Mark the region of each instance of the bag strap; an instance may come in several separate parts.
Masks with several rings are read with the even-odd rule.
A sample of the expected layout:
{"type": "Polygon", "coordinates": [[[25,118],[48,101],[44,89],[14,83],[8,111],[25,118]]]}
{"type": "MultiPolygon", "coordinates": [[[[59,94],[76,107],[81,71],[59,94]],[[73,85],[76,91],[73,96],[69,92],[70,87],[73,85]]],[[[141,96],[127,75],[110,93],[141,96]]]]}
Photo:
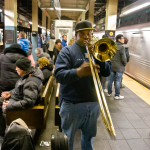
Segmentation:
{"type": "Polygon", "coordinates": [[[20,118],[17,119],[12,122],[11,123],[8,129],[8,131],[13,124],[14,123],[16,123],[22,126],[27,129],[30,134],[31,135],[30,131],[28,127],[24,121],[20,118]]]}

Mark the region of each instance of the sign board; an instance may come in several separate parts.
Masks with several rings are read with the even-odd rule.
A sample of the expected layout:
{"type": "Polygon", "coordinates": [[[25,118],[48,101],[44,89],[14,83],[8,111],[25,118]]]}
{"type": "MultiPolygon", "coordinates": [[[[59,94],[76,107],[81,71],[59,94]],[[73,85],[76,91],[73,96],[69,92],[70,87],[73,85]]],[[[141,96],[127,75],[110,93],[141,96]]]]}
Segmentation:
{"type": "Polygon", "coordinates": [[[110,39],[115,40],[115,31],[113,30],[105,30],[105,34],[107,34],[110,39]]]}
{"type": "Polygon", "coordinates": [[[5,43],[14,43],[14,30],[5,30],[5,43]]]}
{"type": "Polygon", "coordinates": [[[37,36],[37,31],[32,31],[32,36],[37,36]]]}

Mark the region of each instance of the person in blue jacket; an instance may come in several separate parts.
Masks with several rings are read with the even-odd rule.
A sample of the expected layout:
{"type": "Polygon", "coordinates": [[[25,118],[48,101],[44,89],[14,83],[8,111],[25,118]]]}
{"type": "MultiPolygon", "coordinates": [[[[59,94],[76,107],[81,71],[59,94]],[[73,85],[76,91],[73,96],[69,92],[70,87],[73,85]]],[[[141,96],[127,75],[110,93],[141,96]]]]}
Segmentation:
{"type": "MultiPolygon", "coordinates": [[[[74,44],[64,47],[60,52],[57,58],[55,66],[55,71],[54,73],[57,81],[61,84],[60,89],[60,103],[59,101],[60,110],[59,114],[61,118],[61,127],[63,132],[67,134],[69,142],[69,150],[73,150],[73,143],[75,134],[78,129],[81,129],[81,146],[82,150],[93,150],[92,146],[93,142],[93,137],[97,136],[96,135],[97,129],[97,120],[100,114],[100,109],[98,100],[95,89],[92,75],[88,57],[87,58],[87,53],[86,48],[84,44],[91,40],[91,30],[93,30],[92,25],[89,21],[81,21],[76,24],[75,31],[76,41],[74,44]]],[[[101,62],[95,59],[95,64],[92,65],[98,69],[99,75],[106,77],[110,75],[111,71],[111,62],[109,61],[105,62],[101,62]]],[[[92,48],[89,43],[89,50],[92,54],[92,48]]]]}
{"type": "Polygon", "coordinates": [[[66,42],[67,44],[67,35],[63,35],[62,37],[63,39],[61,43],[61,44],[63,47],[67,46],[66,42]]]}
{"type": "Polygon", "coordinates": [[[29,42],[27,38],[26,40],[26,33],[24,32],[20,32],[19,35],[19,39],[17,43],[21,45],[21,47],[24,51],[28,53],[29,46],[29,42]]]}
{"type": "Polygon", "coordinates": [[[41,39],[38,33],[38,47],[42,48],[41,47],[41,39]]]}

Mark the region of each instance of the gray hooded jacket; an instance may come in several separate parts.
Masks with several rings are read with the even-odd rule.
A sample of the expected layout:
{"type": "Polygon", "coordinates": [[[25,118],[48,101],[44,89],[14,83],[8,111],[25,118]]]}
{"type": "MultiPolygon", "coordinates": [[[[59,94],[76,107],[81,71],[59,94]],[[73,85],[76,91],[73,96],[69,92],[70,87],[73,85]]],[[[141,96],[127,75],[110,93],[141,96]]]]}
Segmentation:
{"type": "Polygon", "coordinates": [[[117,51],[115,56],[111,59],[112,65],[112,71],[115,72],[124,72],[125,71],[125,67],[127,63],[126,53],[125,52],[125,48],[124,48],[122,43],[120,42],[116,42],[117,46],[117,51]]]}
{"type": "Polygon", "coordinates": [[[42,82],[44,79],[42,71],[36,67],[31,67],[25,76],[21,77],[20,78],[17,82],[14,89],[10,91],[11,95],[10,99],[9,97],[9,102],[7,106],[7,110],[11,110],[13,109],[18,110],[32,108],[40,96],[40,92],[42,88],[43,85],[42,82]]]}

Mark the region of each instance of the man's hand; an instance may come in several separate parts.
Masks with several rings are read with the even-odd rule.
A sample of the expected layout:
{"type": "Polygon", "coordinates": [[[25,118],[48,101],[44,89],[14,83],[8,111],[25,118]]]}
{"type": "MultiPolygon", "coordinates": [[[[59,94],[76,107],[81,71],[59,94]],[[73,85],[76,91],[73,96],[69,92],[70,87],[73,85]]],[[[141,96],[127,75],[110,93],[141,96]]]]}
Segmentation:
{"type": "MultiPolygon", "coordinates": [[[[92,75],[91,71],[90,64],[89,62],[85,62],[78,68],[77,69],[77,75],[80,77],[92,75]]],[[[100,73],[100,69],[99,71],[100,67],[100,66],[96,64],[93,64],[93,67],[96,68],[97,68],[98,72],[99,73],[100,73]]]]}
{"type": "Polygon", "coordinates": [[[9,98],[11,95],[11,93],[9,92],[3,92],[1,93],[1,97],[3,97],[5,99],[9,98]]]}
{"type": "Polygon", "coordinates": [[[10,101],[4,101],[3,104],[3,108],[6,109],[7,105],[9,102],[10,101]]]}
{"type": "Polygon", "coordinates": [[[88,45],[88,49],[90,54],[93,54],[93,50],[94,46],[88,41],[87,40],[83,42],[88,45]]]}

